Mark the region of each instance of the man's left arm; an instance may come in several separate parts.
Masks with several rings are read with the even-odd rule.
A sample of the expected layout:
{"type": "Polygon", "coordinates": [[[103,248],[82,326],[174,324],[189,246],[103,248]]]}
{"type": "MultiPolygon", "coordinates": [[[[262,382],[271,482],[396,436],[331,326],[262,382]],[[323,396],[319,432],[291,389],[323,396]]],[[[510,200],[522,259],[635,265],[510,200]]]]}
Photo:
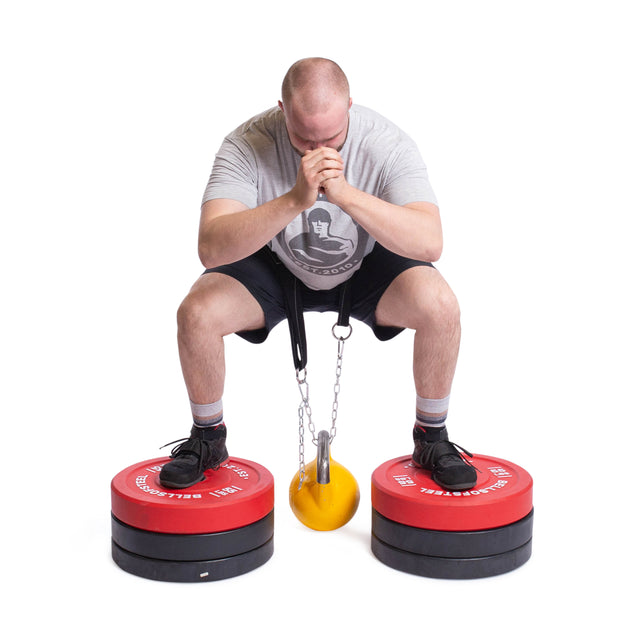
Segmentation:
{"type": "MultiPolygon", "coordinates": [[[[363,192],[349,184],[342,174],[324,182],[321,186],[328,200],[346,212],[378,242],[390,251],[410,258],[434,262],[440,258],[443,246],[442,229],[439,208],[436,204],[429,202],[412,202],[401,206],[390,203],[370,194],[363,192]]],[[[327,149],[327,155],[338,152],[332,149],[327,149]]]]}

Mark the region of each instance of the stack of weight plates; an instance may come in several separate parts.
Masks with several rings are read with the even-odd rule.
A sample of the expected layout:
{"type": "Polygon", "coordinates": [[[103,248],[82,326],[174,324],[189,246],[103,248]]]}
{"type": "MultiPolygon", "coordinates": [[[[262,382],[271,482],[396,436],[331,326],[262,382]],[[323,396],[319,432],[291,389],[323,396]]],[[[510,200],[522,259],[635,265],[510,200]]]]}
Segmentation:
{"type": "Polygon", "coordinates": [[[531,557],[533,519],[532,478],[525,470],[505,460],[475,454],[471,460],[478,471],[478,483],[472,490],[446,491],[433,482],[430,473],[415,466],[410,456],[393,459],[379,466],[372,475],[372,551],[381,562],[395,569],[425,577],[460,579],[487,577],[504,573],[521,566],[531,557]]]}
{"type": "Polygon", "coordinates": [[[160,469],[171,459],[165,457],[135,464],[116,475],[111,482],[112,512],[112,556],[116,564],[125,571],[149,579],[178,582],[198,582],[218,580],[246,573],[266,563],[273,554],[274,502],[274,482],[270,472],[256,463],[232,457],[218,470],[205,472],[205,480],[187,489],[167,489],[159,483],[160,469]]]}

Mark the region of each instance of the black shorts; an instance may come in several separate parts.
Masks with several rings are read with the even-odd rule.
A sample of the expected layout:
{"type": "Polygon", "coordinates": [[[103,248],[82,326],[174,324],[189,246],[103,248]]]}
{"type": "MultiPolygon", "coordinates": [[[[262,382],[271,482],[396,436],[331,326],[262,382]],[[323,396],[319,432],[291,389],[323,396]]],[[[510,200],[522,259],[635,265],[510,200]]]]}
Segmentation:
{"type": "MultiPolygon", "coordinates": [[[[218,272],[228,275],[242,283],[259,303],[265,315],[265,327],[257,330],[238,332],[239,336],[253,343],[263,343],[272,329],[287,317],[285,298],[282,287],[283,273],[290,273],[268,246],[254,254],[234,263],[206,270],[204,273],[218,272]]],[[[368,325],[379,340],[389,340],[401,332],[403,328],[380,326],[375,323],[375,313],[379,300],[393,280],[404,271],[415,266],[434,266],[430,263],[406,258],[393,253],[376,243],[372,252],[364,258],[361,267],[351,278],[351,317],[361,321],[368,325]]],[[[339,312],[341,285],[329,290],[313,290],[298,282],[302,293],[303,311],[331,311],[339,312]]]]}

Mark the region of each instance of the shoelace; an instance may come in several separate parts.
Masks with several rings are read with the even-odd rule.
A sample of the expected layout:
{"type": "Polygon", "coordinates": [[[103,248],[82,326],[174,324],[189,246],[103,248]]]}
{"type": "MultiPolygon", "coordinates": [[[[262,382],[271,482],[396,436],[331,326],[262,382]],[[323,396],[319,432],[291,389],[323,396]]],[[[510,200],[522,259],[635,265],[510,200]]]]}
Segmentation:
{"type": "Polygon", "coordinates": [[[176,444],[176,445],[170,452],[171,457],[174,458],[184,449],[189,445],[189,450],[184,453],[190,453],[199,457],[201,462],[204,458],[204,453],[210,455],[209,442],[199,438],[185,437],[166,444],[159,448],[162,448],[176,444]],[[207,451],[203,451],[203,447],[206,443],[207,447],[207,451]]]}
{"type": "Polygon", "coordinates": [[[472,454],[461,446],[453,442],[446,440],[442,440],[427,444],[429,445],[420,453],[420,464],[428,468],[433,468],[435,462],[441,458],[447,457],[451,457],[457,460],[461,460],[467,465],[479,471],[472,463],[459,453],[460,451],[470,458],[473,458],[472,454]],[[453,451],[450,450],[453,446],[453,451]]]}

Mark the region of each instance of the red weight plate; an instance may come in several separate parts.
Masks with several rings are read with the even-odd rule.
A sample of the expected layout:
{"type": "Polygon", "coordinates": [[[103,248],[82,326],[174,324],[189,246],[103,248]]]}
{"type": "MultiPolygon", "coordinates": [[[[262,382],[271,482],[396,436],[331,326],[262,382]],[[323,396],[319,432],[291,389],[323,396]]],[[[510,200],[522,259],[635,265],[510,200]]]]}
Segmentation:
{"type": "Polygon", "coordinates": [[[408,456],[393,459],[379,466],[372,475],[372,507],[380,514],[393,521],[414,527],[444,531],[468,531],[489,529],[514,523],[527,515],[531,511],[533,482],[531,476],[522,468],[508,461],[483,455],[474,455],[471,461],[478,470],[478,483],[473,489],[462,491],[446,491],[433,481],[429,472],[416,466],[408,456]]]}
{"type": "Polygon", "coordinates": [[[178,534],[192,534],[211,533],[235,529],[254,523],[272,511],[274,506],[274,478],[267,469],[256,463],[238,458],[231,458],[217,470],[206,470],[204,480],[186,489],[169,489],[162,486],[159,481],[160,470],[171,458],[165,457],[138,463],[125,469],[114,477],[111,484],[112,512],[117,519],[130,526],[149,531],[178,534]]]}

